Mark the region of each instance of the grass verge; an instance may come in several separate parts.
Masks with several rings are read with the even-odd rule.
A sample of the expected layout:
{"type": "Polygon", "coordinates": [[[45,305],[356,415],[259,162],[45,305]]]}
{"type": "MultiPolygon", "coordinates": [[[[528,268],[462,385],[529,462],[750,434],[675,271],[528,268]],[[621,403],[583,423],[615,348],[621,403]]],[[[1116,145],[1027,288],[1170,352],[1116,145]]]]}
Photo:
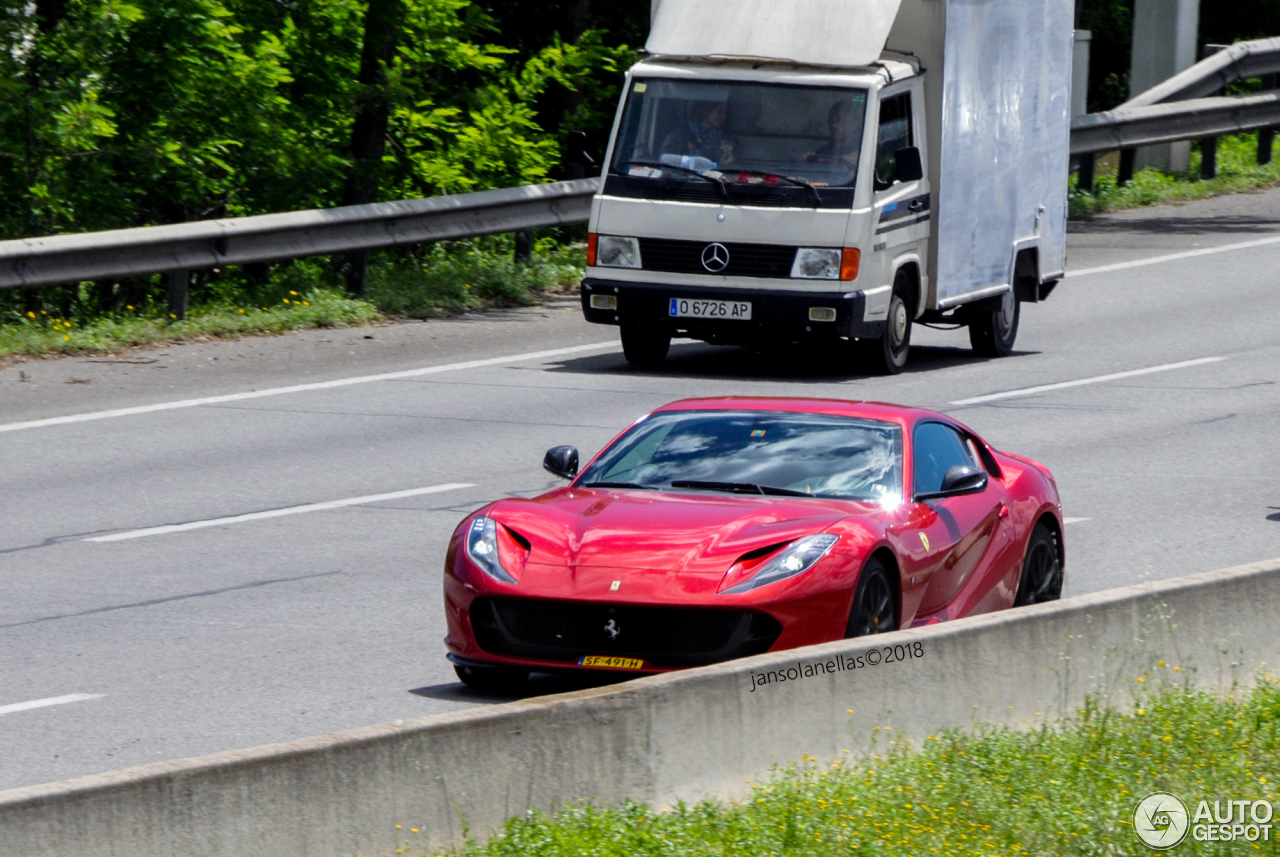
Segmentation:
{"type": "Polygon", "coordinates": [[[2,296],[8,306],[0,306],[0,360],[68,354],[109,353],[128,347],[205,338],[234,338],[321,327],[343,327],[376,323],[396,318],[432,318],[505,306],[532,305],[549,294],[578,285],[585,269],[585,249],[579,245],[562,246],[552,239],[540,242],[530,264],[515,264],[509,235],[436,245],[414,254],[377,254],[371,259],[368,286],[363,300],[345,298],[336,266],[324,260],[306,259],[283,263],[253,275],[232,269],[209,276],[192,292],[192,306],[183,322],[165,316],[166,293],[158,277],[133,287],[137,305],[126,305],[129,284],[115,284],[113,292],[91,283],[43,290],[41,309],[21,307],[18,294],[2,296]]]}
{"type": "Polygon", "coordinates": [[[275,308],[237,307],[220,304],[193,308],[183,322],[160,317],[123,314],[116,317],[94,319],[84,324],[35,312],[0,326],[0,359],[16,356],[50,356],[64,354],[109,353],[126,347],[209,337],[232,338],[247,335],[274,334],[306,328],[355,326],[381,320],[382,316],[375,307],[361,301],[349,300],[331,291],[313,290],[275,308]]]}
{"type": "Polygon", "coordinates": [[[1190,167],[1186,173],[1167,174],[1154,169],[1146,169],[1135,174],[1132,182],[1123,186],[1117,186],[1114,163],[1107,172],[1099,170],[1092,194],[1076,188],[1076,176],[1071,176],[1069,191],[1069,217],[1086,218],[1099,213],[1136,208],[1154,204],[1186,201],[1280,185],[1280,161],[1260,167],[1256,162],[1257,134],[1253,133],[1219,138],[1217,149],[1217,176],[1203,181],[1199,176],[1201,154],[1198,143],[1193,144],[1190,167]]]}
{"type": "MultiPolygon", "coordinates": [[[[1136,801],[1155,790],[1179,795],[1194,815],[1200,800],[1277,800],[1280,771],[1280,685],[1269,678],[1253,692],[1230,698],[1174,688],[1146,695],[1131,714],[1090,706],[1071,719],[1028,731],[994,727],[934,736],[917,748],[894,742],[888,754],[849,759],[824,770],[813,764],[779,773],[739,805],[705,803],[660,813],[636,804],[604,809],[582,804],[551,817],[535,814],[511,821],[489,844],[464,848],[464,857],[603,857],[739,855],[1065,855],[1150,855],[1131,827],[1136,801]]],[[[1280,854],[1274,834],[1268,842],[1200,843],[1188,836],[1176,854],[1280,854]]],[[[409,838],[399,853],[420,853],[409,838]]]]}

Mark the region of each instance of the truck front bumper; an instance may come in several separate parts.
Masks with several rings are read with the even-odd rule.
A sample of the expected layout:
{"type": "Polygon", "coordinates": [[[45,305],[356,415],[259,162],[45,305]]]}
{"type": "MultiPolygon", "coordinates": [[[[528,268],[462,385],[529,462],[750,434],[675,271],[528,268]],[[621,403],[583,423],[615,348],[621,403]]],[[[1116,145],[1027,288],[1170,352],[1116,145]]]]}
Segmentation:
{"type": "Polygon", "coordinates": [[[864,322],[865,296],[861,291],[821,292],[747,289],[629,282],[588,278],[582,282],[581,299],[585,319],[592,323],[643,327],[669,333],[674,337],[686,337],[719,344],[756,344],[766,342],[796,342],[847,339],[871,339],[882,337],[884,322],[864,322]],[[673,299],[747,301],[752,304],[751,321],[740,321],[702,318],[672,317],[669,308],[673,299]],[[810,308],[834,308],[836,313],[835,321],[815,321],[810,319],[810,308]],[[592,307],[592,295],[616,297],[616,308],[592,307]]]}

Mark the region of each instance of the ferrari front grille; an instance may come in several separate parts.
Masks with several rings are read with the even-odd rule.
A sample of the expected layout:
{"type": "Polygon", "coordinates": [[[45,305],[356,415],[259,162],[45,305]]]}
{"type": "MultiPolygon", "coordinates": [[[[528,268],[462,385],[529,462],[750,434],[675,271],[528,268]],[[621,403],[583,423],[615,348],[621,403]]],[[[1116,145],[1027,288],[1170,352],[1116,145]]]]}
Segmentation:
{"type": "Polygon", "coordinates": [[[572,663],[583,655],[609,655],[642,658],[652,665],[665,667],[698,666],[766,652],[782,632],[781,624],[768,615],[754,612],[672,607],[658,607],[530,599],[480,598],[471,607],[471,621],[478,646],[493,654],[572,663]]]}

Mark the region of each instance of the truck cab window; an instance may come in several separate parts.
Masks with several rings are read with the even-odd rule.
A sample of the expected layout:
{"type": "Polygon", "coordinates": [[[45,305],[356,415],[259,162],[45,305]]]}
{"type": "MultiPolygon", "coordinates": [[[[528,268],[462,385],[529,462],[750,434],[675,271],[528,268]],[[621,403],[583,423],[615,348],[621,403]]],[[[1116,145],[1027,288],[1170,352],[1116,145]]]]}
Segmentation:
{"type": "Polygon", "coordinates": [[[892,182],[896,166],[894,155],[897,151],[914,145],[913,138],[911,99],[910,92],[887,98],[881,101],[878,138],[875,165],[876,178],[879,185],[884,186],[892,182]]]}
{"type": "Polygon", "coordinates": [[[617,136],[610,174],[628,179],[693,185],[680,193],[683,200],[693,191],[713,195],[719,182],[738,192],[734,198],[775,195],[775,205],[793,197],[800,204],[829,188],[852,193],[861,154],[867,95],[864,89],[731,81],[634,78],[617,136]]]}

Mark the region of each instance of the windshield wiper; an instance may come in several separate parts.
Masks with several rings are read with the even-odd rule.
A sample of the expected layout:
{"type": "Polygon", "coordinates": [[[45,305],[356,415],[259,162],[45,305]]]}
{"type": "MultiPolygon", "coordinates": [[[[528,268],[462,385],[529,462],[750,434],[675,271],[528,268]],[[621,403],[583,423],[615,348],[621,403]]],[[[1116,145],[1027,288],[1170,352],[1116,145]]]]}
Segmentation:
{"type": "Polygon", "coordinates": [[[753,483],[686,480],[677,480],[670,483],[671,488],[686,488],[748,494],[785,496],[812,497],[813,495],[805,492],[770,486],[765,486],[753,483]]]}
{"type": "Polygon", "coordinates": [[[659,490],[657,486],[646,485],[637,483],[627,482],[617,482],[601,481],[595,482],[585,483],[582,487],[590,488],[621,489],[659,490]]]}
{"type": "Polygon", "coordinates": [[[821,206],[821,197],[817,188],[805,179],[762,171],[735,168],[729,171],[745,175],[757,176],[767,178],[773,178],[797,186],[807,188],[814,201],[815,207],[821,206]]]}
{"type": "Polygon", "coordinates": [[[670,170],[704,179],[716,185],[721,198],[727,198],[727,190],[723,179],[711,176],[693,169],[659,162],[637,160],[621,162],[620,167],[633,166],[640,166],[663,170],[670,170]]]}

